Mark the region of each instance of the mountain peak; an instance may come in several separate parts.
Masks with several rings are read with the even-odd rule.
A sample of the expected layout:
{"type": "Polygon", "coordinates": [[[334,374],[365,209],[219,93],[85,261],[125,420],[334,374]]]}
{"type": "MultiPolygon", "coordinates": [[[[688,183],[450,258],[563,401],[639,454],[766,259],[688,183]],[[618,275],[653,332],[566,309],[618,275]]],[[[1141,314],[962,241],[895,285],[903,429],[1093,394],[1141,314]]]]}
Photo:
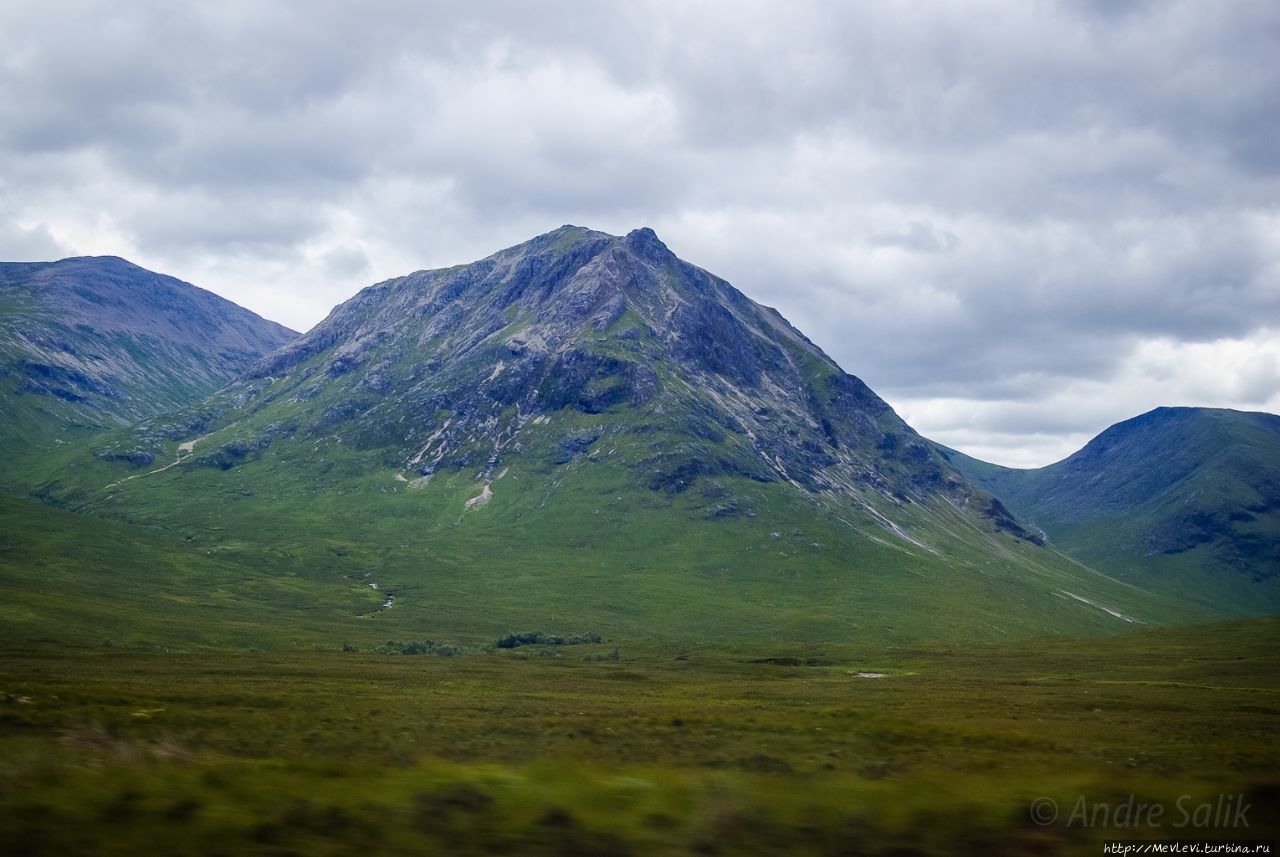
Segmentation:
{"type": "Polygon", "coordinates": [[[556,255],[585,242],[595,243],[617,240],[616,236],[586,227],[570,224],[566,224],[494,253],[488,258],[496,259],[532,253],[550,252],[556,255]]]}
{"type": "Polygon", "coordinates": [[[1230,442],[1244,427],[1254,425],[1273,428],[1278,418],[1271,414],[1230,409],[1183,406],[1160,406],[1137,416],[1110,426],[1093,439],[1082,449],[1065,460],[1061,464],[1082,467],[1092,458],[1132,446],[1136,449],[1148,449],[1150,444],[1158,444],[1168,448],[1170,455],[1178,448],[1190,443],[1210,443],[1224,445],[1230,442]]]}
{"type": "Polygon", "coordinates": [[[658,490],[682,492],[703,479],[742,477],[843,496],[866,508],[929,503],[946,494],[948,507],[988,508],[989,525],[1017,533],[1017,526],[990,499],[973,495],[968,485],[865,384],[845,372],[778,314],[757,304],[725,281],[676,257],[649,227],[638,228],[621,237],[569,224],[469,265],[417,273],[368,288],[337,309],[312,331],[256,366],[250,379],[281,379],[272,396],[329,402],[328,410],[289,412],[302,431],[384,449],[388,460],[420,475],[477,467],[486,480],[528,440],[528,420],[568,428],[593,419],[639,451],[634,470],[658,490]]]}
{"type": "Polygon", "coordinates": [[[655,260],[663,256],[675,257],[652,228],[646,226],[633,229],[624,236],[620,236],[583,226],[571,224],[565,224],[557,228],[541,234],[521,243],[497,252],[491,258],[503,257],[516,252],[536,252],[550,250],[554,252],[560,252],[584,242],[597,243],[604,249],[608,246],[621,246],[644,260],[655,260]]]}
{"type": "Polygon", "coordinates": [[[669,249],[658,237],[654,230],[648,227],[642,227],[629,232],[624,240],[627,247],[640,257],[647,260],[651,259],[655,260],[667,256],[674,256],[669,249]]]}

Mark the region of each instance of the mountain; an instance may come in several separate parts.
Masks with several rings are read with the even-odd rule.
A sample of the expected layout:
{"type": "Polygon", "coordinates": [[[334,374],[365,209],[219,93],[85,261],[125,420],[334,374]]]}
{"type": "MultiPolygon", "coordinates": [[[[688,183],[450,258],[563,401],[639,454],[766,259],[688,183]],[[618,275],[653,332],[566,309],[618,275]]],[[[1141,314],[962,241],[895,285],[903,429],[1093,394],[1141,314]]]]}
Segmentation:
{"type": "Polygon", "coordinates": [[[1057,554],[951,465],[861,381],[845,372],[774,310],[756,304],[723,280],[677,258],[648,228],[619,237],[569,225],[469,265],[415,273],[371,286],[337,308],[313,330],[257,361],[241,378],[196,405],[117,431],[50,463],[35,490],[48,503],[138,527],[198,556],[237,567],[239,583],[203,581],[148,602],[152,611],[210,600],[229,614],[245,599],[274,599],[284,621],[328,615],[334,635],[484,639],[511,630],[612,634],[627,640],[773,641],[967,639],[1066,631],[1093,633],[1205,615],[1090,570],[1057,554]]]}
{"type": "MultiPolygon", "coordinates": [[[[355,450],[378,450],[387,465],[419,478],[443,471],[473,470],[490,487],[500,466],[517,455],[530,421],[560,413],[603,430],[570,431],[556,456],[564,459],[599,450],[600,440],[620,434],[647,439],[633,469],[651,489],[677,495],[722,474],[765,483],[783,482],[821,496],[837,496],[873,514],[882,507],[945,500],[975,513],[973,522],[1033,540],[1000,507],[972,490],[865,383],[845,373],[774,310],[756,305],[729,284],[677,259],[648,228],[621,238],[569,226],[469,266],[421,273],[373,286],[336,310],[317,329],[251,367],[242,395],[264,394],[255,412],[288,398],[291,430],[319,436],[337,433],[355,450]]],[[[719,514],[736,515],[742,510],[726,504],[719,514]]]]}
{"type": "Polygon", "coordinates": [[[121,425],[197,402],[212,393],[265,354],[295,338],[297,334],[213,294],[173,278],[150,272],[117,257],[80,257],[49,263],[0,263],[0,395],[4,403],[0,434],[10,455],[16,449],[47,448],[111,426],[121,425]]]}
{"type": "Polygon", "coordinates": [[[1002,499],[1018,516],[1040,528],[1052,544],[1082,561],[1126,580],[1241,614],[1280,612],[1280,415],[1203,408],[1160,408],[1108,428],[1076,453],[1061,462],[1035,470],[1009,469],[981,462],[951,450],[943,450],[950,462],[971,480],[1002,499]]]}

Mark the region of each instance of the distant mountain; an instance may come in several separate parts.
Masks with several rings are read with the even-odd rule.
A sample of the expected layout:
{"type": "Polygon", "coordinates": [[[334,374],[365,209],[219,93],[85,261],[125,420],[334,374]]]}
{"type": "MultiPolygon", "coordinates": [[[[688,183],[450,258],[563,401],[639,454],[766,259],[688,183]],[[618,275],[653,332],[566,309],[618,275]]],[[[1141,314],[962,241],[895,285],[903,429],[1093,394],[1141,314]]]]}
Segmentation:
{"type": "Polygon", "coordinates": [[[392,279],[361,291],[310,332],[257,361],[242,378],[199,404],[112,434],[51,470],[38,489],[42,497],[70,508],[134,521],[178,537],[194,551],[245,567],[244,598],[267,580],[288,581],[286,605],[331,604],[337,591],[368,633],[464,638],[524,629],[687,640],[960,639],[1065,631],[1102,632],[1193,615],[1180,606],[1082,567],[1046,548],[985,491],[976,488],[858,379],[846,373],[775,311],[754,303],[723,280],[679,259],[647,228],[619,237],[567,226],[474,263],[392,279]]]}
{"type": "Polygon", "coordinates": [[[1280,612],[1280,416],[1218,409],[1160,408],[1108,428],[1078,452],[1056,464],[1033,470],[1015,470],[981,462],[949,449],[943,451],[952,464],[974,482],[997,496],[1015,513],[1043,530],[1052,544],[1084,562],[1127,580],[1240,613],[1280,612]]]}
{"type": "Polygon", "coordinates": [[[173,278],[150,272],[117,257],[80,257],[49,263],[0,263],[0,435],[9,448],[46,447],[191,404],[209,395],[265,354],[294,339],[297,334],[213,294],[173,278]]]}

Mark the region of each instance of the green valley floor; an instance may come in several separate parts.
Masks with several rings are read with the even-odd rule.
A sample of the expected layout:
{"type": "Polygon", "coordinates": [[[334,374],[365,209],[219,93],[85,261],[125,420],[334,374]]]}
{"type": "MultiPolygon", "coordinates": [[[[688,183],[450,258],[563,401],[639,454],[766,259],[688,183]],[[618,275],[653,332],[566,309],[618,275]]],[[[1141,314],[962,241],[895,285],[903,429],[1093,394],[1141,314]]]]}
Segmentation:
{"type": "Polygon", "coordinates": [[[370,651],[189,652],[26,643],[0,651],[0,842],[13,854],[543,854],[548,855],[817,854],[1102,854],[1104,842],[1119,839],[1177,841],[1277,839],[1280,803],[1280,619],[1129,632],[1113,638],[933,647],[789,647],[685,652],[660,646],[615,652],[613,644],[533,645],[448,656],[370,651]]]}

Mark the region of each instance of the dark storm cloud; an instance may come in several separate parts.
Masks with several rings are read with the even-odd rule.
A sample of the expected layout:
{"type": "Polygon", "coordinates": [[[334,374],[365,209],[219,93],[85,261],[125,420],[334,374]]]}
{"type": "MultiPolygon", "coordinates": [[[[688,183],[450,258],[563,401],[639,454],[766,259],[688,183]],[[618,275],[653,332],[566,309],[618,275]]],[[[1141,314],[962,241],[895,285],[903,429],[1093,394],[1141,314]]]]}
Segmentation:
{"type": "MultiPolygon", "coordinates": [[[[0,253],[121,252],[195,280],[301,328],[369,280],[418,267],[466,261],[569,221],[617,232],[648,223],[677,251],[780,309],[848,367],[937,432],[1007,441],[996,420],[1042,447],[1077,430],[1050,415],[1068,389],[1111,400],[1115,418],[1129,416],[1143,379],[1175,398],[1199,389],[1179,384],[1194,346],[1195,362],[1237,373],[1222,383],[1257,404],[1279,399],[1274,372],[1233,367],[1267,366],[1271,319],[1280,318],[1280,149],[1279,7],[1267,2],[880,4],[677,3],[109,3],[103,2],[6,3],[0,20],[0,253]]],[[[1071,406],[1083,421],[1113,415],[1071,406]]]]}

